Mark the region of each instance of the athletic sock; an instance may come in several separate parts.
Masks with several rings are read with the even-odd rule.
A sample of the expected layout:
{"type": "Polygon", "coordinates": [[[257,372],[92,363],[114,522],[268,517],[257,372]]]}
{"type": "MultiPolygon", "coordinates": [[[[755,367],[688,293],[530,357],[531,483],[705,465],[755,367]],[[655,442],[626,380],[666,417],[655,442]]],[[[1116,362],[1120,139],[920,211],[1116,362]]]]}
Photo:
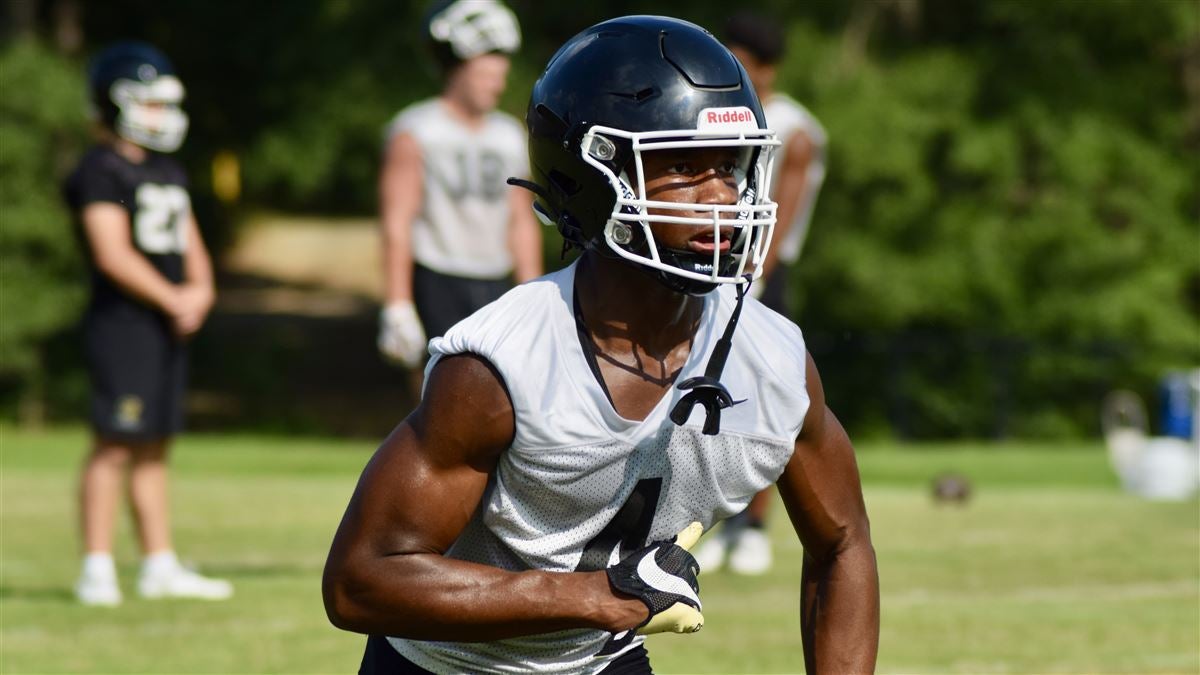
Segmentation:
{"type": "Polygon", "coordinates": [[[145,557],[142,564],[142,575],[154,575],[173,570],[179,566],[179,563],[175,553],[171,550],[167,550],[151,554],[145,557]]]}
{"type": "Polygon", "coordinates": [[[85,577],[92,578],[115,578],[116,574],[114,559],[110,552],[90,552],[84,556],[82,568],[82,572],[85,577]]]}

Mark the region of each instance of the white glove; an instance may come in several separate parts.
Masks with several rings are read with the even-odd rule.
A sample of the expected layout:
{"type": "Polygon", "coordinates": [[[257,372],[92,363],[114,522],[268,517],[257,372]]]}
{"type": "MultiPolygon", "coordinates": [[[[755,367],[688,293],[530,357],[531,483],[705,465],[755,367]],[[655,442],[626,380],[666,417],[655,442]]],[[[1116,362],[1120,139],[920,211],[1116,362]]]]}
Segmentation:
{"type": "Polygon", "coordinates": [[[377,341],[377,345],[381,353],[390,360],[411,368],[419,367],[423,362],[426,352],[426,337],[412,301],[402,301],[385,306],[380,315],[380,330],[377,341]]]}

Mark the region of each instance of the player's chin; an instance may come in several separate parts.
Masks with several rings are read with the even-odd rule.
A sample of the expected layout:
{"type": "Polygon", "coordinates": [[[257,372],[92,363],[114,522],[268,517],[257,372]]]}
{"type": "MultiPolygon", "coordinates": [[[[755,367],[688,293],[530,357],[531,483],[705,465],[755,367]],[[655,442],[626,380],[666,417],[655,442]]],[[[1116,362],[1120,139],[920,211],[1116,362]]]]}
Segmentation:
{"type": "Polygon", "coordinates": [[[502,92],[498,92],[499,93],[485,95],[478,102],[478,106],[481,110],[490,111],[496,109],[499,105],[502,92]]]}

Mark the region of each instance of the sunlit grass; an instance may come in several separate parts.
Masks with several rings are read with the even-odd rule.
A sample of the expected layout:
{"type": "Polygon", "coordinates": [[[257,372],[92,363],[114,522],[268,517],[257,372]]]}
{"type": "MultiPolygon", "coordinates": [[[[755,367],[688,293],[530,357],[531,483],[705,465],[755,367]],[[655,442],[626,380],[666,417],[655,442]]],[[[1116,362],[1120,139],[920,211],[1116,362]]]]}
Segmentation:
{"type": "MultiPolygon", "coordinates": [[[[1081,444],[1073,447],[960,445],[907,448],[864,446],[860,453],[883,587],[882,672],[1200,672],[1200,514],[1195,503],[1147,503],[1122,493],[1109,473],[1100,446],[1081,444]],[[950,469],[971,478],[975,495],[966,507],[936,506],[927,494],[931,476],[950,469]]],[[[236,583],[236,598],[226,603],[140,601],[131,591],[138,561],[129,526],[124,523],[117,555],[127,599],[122,607],[104,610],[78,607],[69,593],[78,565],[74,499],[76,471],[87,437],[80,429],[31,434],[0,427],[0,672],[345,672],[357,669],[363,640],[328,626],[320,602],[319,577],[328,544],[361,468],[376,441],[220,435],[191,436],[180,441],[174,460],[174,509],[177,544],[183,557],[236,583]]],[[[703,576],[706,626],[698,635],[653,637],[648,644],[657,673],[774,673],[802,671],[797,610],[801,550],[780,508],[770,522],[778,563],[765,577],[740,578],[721,573],[703,576]]]]}

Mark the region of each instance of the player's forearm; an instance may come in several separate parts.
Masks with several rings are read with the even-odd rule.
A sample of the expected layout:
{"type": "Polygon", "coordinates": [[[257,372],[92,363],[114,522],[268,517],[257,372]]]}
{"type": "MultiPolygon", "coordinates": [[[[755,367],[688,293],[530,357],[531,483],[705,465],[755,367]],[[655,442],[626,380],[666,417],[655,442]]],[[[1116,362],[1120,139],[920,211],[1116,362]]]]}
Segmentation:
{"type": "Polygon", "coordinates": [[[541,227],[534,215],[532,197],[526,190],[511,188],[509,193],[510,223],[507,240],[514,267],[513,274],[516,282],[521,283],[541,276],[543,272],[541,227]]]}
{"type": "Polygon", "coordinates": [[[193,227],[190,233],[189,244],[184,256],[184,271],[185,283],[195,286],[202,287],[210,291],[214,291],[214,281],[211,257],[203,241],[199,236],[198,228],[193,227]]]}
{"type": "Polygon", "coordinates": [[[822,561],[806,554],[804,559],[801,620],[807,673],[869,673],[874,671],[879,639],[879,584],[875,555],[868,533],[849,539],[846,544],[822,561]]]}
{"type": "Polygon", "coordinates": [[[410,554],[381,557],[369,563],[327,570],[324,587],[326,610],[332,623],[342,629],[368,634],[379,634],[423,640],[488,641],[575,628],[594,628],[613,631],[634,627],[645,618],[645,607],[640,601],[616,597],[611,591],[604,572],[560,573],[535,570],[516,573],[432,554],[410,554]]]}
{"type": "Polygon", "coordinates": [[[131,250],[127,253],[109,252],[97,256],[96,263],[98,270],[121,290],[141,302],[163,312],[168,312],[178,292],[177,286],[168,280],[142,256],[131,250]]]}
{"type": "Polygon", "coordinates": [[[540,231],[535,223],[531,223],[515,229],[510,238],[510,244],[514,265],[514,278],[518,284],[541,276],[543,268],[540,231]]]}
{"type": "Polygon", "coordinates": [[[411,300],[413,296],[412,285],[413,267],[414,263],[411,250],[411,239],[408,225],[393,221],[385,223],[382,229],[382,257],[384,284],[384,296],[385,304],[411,300]]]}

